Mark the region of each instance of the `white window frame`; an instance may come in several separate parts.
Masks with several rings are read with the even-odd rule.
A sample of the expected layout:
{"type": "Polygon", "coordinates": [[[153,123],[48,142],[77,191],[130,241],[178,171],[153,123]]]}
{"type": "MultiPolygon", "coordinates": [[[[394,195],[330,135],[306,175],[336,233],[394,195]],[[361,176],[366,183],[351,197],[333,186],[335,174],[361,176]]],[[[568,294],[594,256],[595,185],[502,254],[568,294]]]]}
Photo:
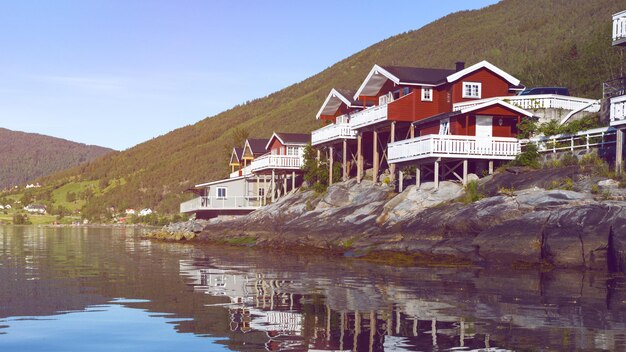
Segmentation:
{"type": "Polygon", "coordinates": [[[227,187],[216,187],[216,198],[219,199],[226,199],[227,197],[227,187]],[[220,191],[222,190],[224,191],[224,195],[222,196],[220,196],[220,191]]]}
{"type": "Polygon", "coordinates": [[[462,97],[465,98],[477,99],[481,99],[482,91],[482,83],[480,82],[462,82],[462,97]],[[476,91],[477,89],[476,95],[471,94],[473,93],[470,89],[470,94],[467,93],[467,88],[471,86],[476,86],[476,91]]]}
{"type": "Polygon", "coordinates": [[[298,147],[294,146],[287,146],[287,150],[286,155],[291,156],[297,156],[298,154],[298,147]]]}
{"type": "Polygon", "coordinates": [[[424,101],[433,101],[432,93],[432,88],[430,88],[422,87],[421,92],[421,100],[424,101]]]}

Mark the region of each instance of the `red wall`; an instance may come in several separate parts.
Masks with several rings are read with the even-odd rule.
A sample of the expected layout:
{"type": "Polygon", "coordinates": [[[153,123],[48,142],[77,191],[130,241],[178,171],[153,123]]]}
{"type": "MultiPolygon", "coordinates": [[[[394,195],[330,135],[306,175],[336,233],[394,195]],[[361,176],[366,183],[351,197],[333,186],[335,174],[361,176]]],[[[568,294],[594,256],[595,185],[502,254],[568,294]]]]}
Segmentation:
{"type": "Polygon", "coordinates": [[[466,75],[459,79],[452,84],[452,99],[453,103],[456,103],[475,100],[477,99],[472,99],[462,98],[463,82],[481,82],[481,99],[499,96],[505,96],[510,95],[509,90],[509,83],[505,80],[488,69],[483,68],[466,75]]]}
{"type": "Polygon", "coordinates": [[[280,148],[284,146],[283,145],[278,139],[279,138],[274,138],[273,141],[270,146],[270,152],[274,150],[277,150],[276,154],[281,155],[283,154],[283,150],[280,148]]]}

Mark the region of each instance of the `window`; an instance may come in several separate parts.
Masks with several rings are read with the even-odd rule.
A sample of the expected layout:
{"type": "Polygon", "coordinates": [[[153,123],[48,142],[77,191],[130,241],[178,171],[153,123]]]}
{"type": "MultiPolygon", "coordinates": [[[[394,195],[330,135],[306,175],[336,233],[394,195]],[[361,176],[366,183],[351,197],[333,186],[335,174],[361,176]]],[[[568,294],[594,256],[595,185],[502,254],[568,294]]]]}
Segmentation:
{"type": "Polygon", "coordinates": [[[220,199],[225,199],[227,196],[227,188],[225,187],[218,187],[216,188],[217,198],[220,199]]]}
{"type": "Polygon", "coordinates": [[[408,95],[411,91],[411,88],[409,87],[404,87],[402,90],[402,96],[408,95]]]}
{"type": "Polygon", "coordinates": [[[480,99],[481,97],[481,83],[477,82],[463,82],[463,92],[462,97],[465,98],[476,98],[480,99]]]}
{"type": "Polygon", "coordinates": [[[422,88],[422,95],[421,97],[422,101],[432,101],[432,88],[422,88]]]}
{"type": "Polygon", "coordinates": [[[260,198],[264,198],[265,196],[265,189],[263,188],[259,188],[258,191],[258,197],[260,198]]]}
{"type": "Polygon", "coordinates": [[[394,91],[392,95],[394,100],[399,99],[400,97],[400,90],[398,89],[399,90],[394,91]]]}
{"type": "Polygon", "coordinates": [[[298,147],[287,146],[287,155],[293,156],[297,156],[298,154],[298,147]]]}

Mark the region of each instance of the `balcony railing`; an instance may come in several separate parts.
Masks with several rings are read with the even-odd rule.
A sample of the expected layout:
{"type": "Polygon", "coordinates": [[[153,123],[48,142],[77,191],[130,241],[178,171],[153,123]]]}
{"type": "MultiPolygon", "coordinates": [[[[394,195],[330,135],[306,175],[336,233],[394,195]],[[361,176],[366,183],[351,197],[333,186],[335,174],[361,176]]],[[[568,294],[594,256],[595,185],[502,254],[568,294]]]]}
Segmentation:
{"type": "Polygon", "coordinates": [[[613,41],[613,45],[623,45],[626,41],[626,11],[622,11],[613,15],[613,33],[612,37],[613,41]]]}
{"type": "Polygon", "coordinates": [[[453,104],[453,111],[458,111],[462,109],[487,103],[496,100],[501,100],[526,110],[547,109],[561,109],[574,111],[581,109],[588,112],[598,112],[600,109],[600,104],[597,100],[575,97],[551,94],[544,94],[542,95],[505,96],[453,104]]]}
{"type": "Polygon", "coordinates": [[[350,122],[350,128],[354,130],[360,128],[378,123],[387,120],[387,104],[371,107],[351,115],[350,122]]]}
{"type": "Polygon", "coordinates": [[[614,79],[603,83],[603,98],[611,98],[626,95],[626,77],[619,77],[621,78],[614,79]]]}
{"type": "Polygon", "coordinates": [[[231,173],[229,177],[230,178],[234,178],[236,177],[249,175],[252,173],[251,168],[252,170],[251,165],[249,165],[244,168],[231,173]]]}
{"type": "Polygon", "coordinates": [[[325,143],[330,141],[344,139],[352,139],[356,138],[357,131],[351,129],[349,123],[338,123],[336,124],[331,124],[316,130],[312,131],[311,135],[311,139],[312,145],[317,145],[325,143]]]}
{"type": "Polygon", "coordinates": [[[388,144],[388,153],[389,163],[396,163],[434,157],[445,157],[485,159],[492,159],[513,160],[520,152],[520,143],[516,138],[494,137],[485,137],[450,135],[427,135],[388,144]]]}
{"type": "Polygon", "coordinates": [[[302,167],[303,163],[303,159],[301,155],[276,155],[268,154],[260,157],[254,160],[251,165],[251,172],[258,172],[263,170],[274,169],[279,169],[298,170],[302,167]]]}
{"type": "Polygon", "coordinates": [[[626,124],[626,95],[618,97],[612,98],[611,97],[610,114],[610,125],[612,126],[626,124]]]}
{"type": "Polygon", "coordinates": [[[587,149],[601,147],[615,143],[615,138],[616,130],[612,127],[602,127],[578,132],[574,134],[564,134],[548,136],[541,136],[528,139],[520,140],[522,147],[530,143],[537,145],[539,152],[546,153],[550,152],[555,153],[561,151],[574,151],[578,149],[587,149]]]}
{"type": "Polygon", "coordinates": [[[232,197],[197,197],[188,201],[184,202],[180,204],[180,212],[185,213],[203,210],[253,210],[259,208],[261,202],[255,197],[236,196],[232,197]]]}

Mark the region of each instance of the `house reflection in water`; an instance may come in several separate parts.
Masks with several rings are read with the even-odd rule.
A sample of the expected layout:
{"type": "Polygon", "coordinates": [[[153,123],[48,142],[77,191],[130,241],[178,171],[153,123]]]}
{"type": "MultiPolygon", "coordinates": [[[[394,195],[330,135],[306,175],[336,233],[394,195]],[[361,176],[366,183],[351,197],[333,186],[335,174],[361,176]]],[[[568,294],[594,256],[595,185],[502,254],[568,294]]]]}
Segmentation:
{"type": "Polygon", "coordinates": [[[352,287],[327,285],[313,290],[300,281],[243,272],[248,268],[242,268],[241,272],[216,268],[199,268],[192,263],[182,261],[180,270],[194,288],[209,295],[227,298],[228,302],[222,304],[229,312],[230,319],[228,323],[231,331],[245,334],[256,331],[265,333],[267,337],[265,348],[270,351],[287,350],[310,351],[382,351],[386,350],[401,351],[406,350],[461,347],[476,348],[490,347],[489,334],[475,334],[475,325],[459,317],[446,315],[441,311],[451,307],[446,303],[426,301],[412,298],[391,286],[384,289],[390,297],[381,297],[381,288],[373,285],[347,284],[352,287]],[[389,301],[404,303],[388,305],[389,301]]]}

